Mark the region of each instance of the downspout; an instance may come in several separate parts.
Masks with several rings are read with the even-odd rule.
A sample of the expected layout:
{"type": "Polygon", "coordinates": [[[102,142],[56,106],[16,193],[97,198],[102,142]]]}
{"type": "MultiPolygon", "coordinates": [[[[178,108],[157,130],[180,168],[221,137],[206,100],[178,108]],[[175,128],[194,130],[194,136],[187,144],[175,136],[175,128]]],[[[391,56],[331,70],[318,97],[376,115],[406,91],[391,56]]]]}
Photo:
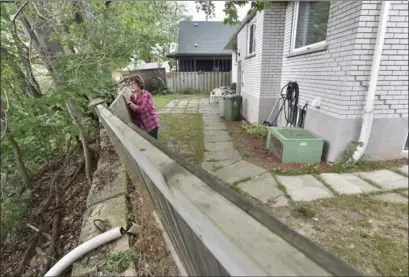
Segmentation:
{"type": "Polygon", "coordinates": [[[372,64],[368,90],[366,99],[366,103],[363,118],[359,140],[362,144],[358,146],[352,157],[354,163],[358,161],[361,158],[365,151],[368,143],[371,131],[373,120],[373,107],[379,71],[382,55],[387,24],[388,18],[388,14],[390,6],[390,1],[382,1],[382,4],[379,22],[377,34],[376,44],[375,46],[372,64]]]}

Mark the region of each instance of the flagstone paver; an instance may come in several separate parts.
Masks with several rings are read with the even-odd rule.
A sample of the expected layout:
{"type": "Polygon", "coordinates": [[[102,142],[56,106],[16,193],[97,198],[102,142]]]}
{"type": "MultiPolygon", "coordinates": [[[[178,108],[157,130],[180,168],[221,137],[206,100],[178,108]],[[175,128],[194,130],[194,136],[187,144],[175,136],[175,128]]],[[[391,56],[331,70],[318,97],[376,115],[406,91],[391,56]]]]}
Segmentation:
{"type": "Polygon", "coordinates": [[[382,201],[387,202],[400,203],[407,204],[408,202],[408,198],[396,193],[384,193],[386,194],[375,195],[377,196],[372,196],[373,199],[382,201]]]}
{"type": "Polygon", "coordinates": [[[359,172],[355,174],[357,175],[370,180],[375,183],[380,185],[384,190],[392,190],[402,188],[407,188],[408,186],[408,178],[401,175],[392,171],[388,170],[384,169],[386,170],[380,170],[369,172],[359,172]]]}
{"type": "MultiPolygon", "coordinates": [[[[361,194],[382,191],[372,184],[378,184],[385,191],[408,187],[408,178],[402,175],[389,170],[380,170],[371,172],[347,173],[326,173],[320,174],[326,185],[312,175],[286,176],[277,176],[279,185],[271,174],[264,169],[246,161],[242,160],[240,153],[234,149],[232,140],[219,116],[218,103],[209,103],[209,99],[177,99],[169,102],[159,113],[194,113],[198,112],[202,114],[205,149],[202,168],[228,183],[236,185],[241,190],[264,203],[274,206],[283,206],[289,203],[288,195],[294,201],[310,201],[334,196],[330,189],[325,186],[328,185],[339,194],[361,194]],[[287,192],[280,190],[281,184],[287,192]],[[372,182],[365,182],[366,178],[372,182]]],[[[381,201],[407,203],[408,199],[403,196],[407,190],[399,194],[390,192],[371,197],[381,201]]],[[[408,175],[408,165],[396,169],[408,175]]]]}
{"type": "Polygon", "coordinates": [[[379,188],[374,187],[357,176],[349,173],[338,174],[336,173],[324,173],[320,175],[334,190],[340,194],[352,194],[367,193],[377,191],[379,191],[379,188]]]}
{"type": "Polygon", "coordinates": [[[310,201],[318,199],[327,198],[334,196],[329,189],[317,179],[311,175],[299,175],[297,176],[277,176],[279,181],[286,189],[286,191],[293,200],[298,201],[310,201]]]}

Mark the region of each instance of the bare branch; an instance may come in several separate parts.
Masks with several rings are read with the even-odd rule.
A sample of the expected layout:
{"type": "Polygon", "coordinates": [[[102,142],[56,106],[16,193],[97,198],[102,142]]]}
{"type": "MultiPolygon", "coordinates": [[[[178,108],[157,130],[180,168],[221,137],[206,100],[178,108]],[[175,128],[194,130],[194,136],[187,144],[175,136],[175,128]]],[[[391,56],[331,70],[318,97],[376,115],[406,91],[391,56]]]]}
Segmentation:
{"type": "Polygon", "coordinates": [[[38,15],[46,21],[48,22],[51,21],[51,20],[47,18],[39,12],[39,11],[36,4],[33,2],[30,3],[34,6],[34,7],[38,15]]]}
{"type": "Polygon", "coordinates": [[[30,1],[27,1],[23,3],[23,4],[12,17],[11,19],[15,24],[15,21],[18,15],[22,10],[29,2],[30,1]]]}

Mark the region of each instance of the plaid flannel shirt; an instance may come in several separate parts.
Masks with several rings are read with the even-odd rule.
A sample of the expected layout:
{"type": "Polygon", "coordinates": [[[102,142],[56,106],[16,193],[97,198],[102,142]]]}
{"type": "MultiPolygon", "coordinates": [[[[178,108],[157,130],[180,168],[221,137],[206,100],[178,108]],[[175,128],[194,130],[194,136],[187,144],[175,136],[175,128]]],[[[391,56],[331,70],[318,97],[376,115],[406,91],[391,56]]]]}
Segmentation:
{"type": "Polygon", "coordinates": [[[155,127],[159,126],[158,117],[154,107],[151,94],[148,91],[144,90],[135,98],[133,94],[130,99],[131,102],[139,107],[136,111],[131,110],[132,116],[135,124],[140,128],[148,132],[152,131],[155,127]]]}

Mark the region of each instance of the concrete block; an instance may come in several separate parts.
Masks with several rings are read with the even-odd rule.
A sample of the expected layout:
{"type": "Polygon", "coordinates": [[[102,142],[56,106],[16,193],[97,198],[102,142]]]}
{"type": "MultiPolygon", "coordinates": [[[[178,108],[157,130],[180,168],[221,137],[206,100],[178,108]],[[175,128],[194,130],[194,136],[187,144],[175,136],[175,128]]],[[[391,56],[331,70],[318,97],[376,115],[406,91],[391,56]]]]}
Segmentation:
{"type": "Polygon", "coordinates": [[[93,205],[96,203],[104,201],[125,193],[127,192],[127,175],[124,166],[118,162],[113,164],[102,164],[97,170],[94,174],[92,183],[87,199],[87,208],[93,205]]]}
{"type": "Polygon", "coordinates": [[[225,142],[232,141],[231,137],[226,133],[222,134],[221,132],[218,136],[204,136],[204,141],[205,143],[218,142],[225,142]]]}
{"type": "Polygon", "coordinates": [[[209,142],[205,143],[205,149],[208,151],[219,151],[230,150],[234,150],[234,146],[232,142],[230,141],[226,142],[209,142]]]}
{"type": "Polygon", "coordinates": [[[310,201],[323,198],[328,198],[334,196],[328,188],[319,181],[311,175],[300,175],[298,176],[277,176],[280,183],[285,187],[288,194],[294,201],[310,201]]]}
{"type": "Polygon", "coordinates": [[[408,165],[404,165],[398,168],[398,169],[404,173],[407,174],[409,174],[409,169],[408,165]]]}
{"type": "Polygon", "coordinates": [[[396,193],[385,193],[387,194],[383,194],[377,195],[372,197],[373,199],[383,201],[385,202],[398,203],[408,204],[408,198],[396,193]]]}
{"type": "Polygon", "coordinates": [[[370,192],[379,191],[379,189],[371,185],[360,178],[352,174],[347,173],[343,174],[329,173],[324,173],[320,175],[335,191],[336,191],[340,194],[353,194],[366,193],[370,192]]]}
{"type": "Polygon", "coordinates": [[[241,157],[238,151],[234,150],[226,150],[222,151],[217,151],[205,152],[204,155],[205,161],[214,161],[233,160],[237,160],[241,159],[241,157]]]}
{"type": "Polygon", "coordinates": [[[408,178],[405,177],[389,170],[377,170],[379,171],[365,172],[361,172],[355,173],[359,176],[361,176],[374,182],[380,185],[383,189],[388,190],[392,190],[402,188],[407,188],[408,186],[408,178]]]}
{"type": "Polygon", "coordinates": [[[177,106],[177,105],[179,101],[180,100],[173,100],[169,102],[165,105],[165,108],[171,109],[177,106]]]}
{"type": "Polygon", "coordinates": [[[111,228],[119,226],[126,226],[127,222],[127,209],[126,200],[124,194],[97,204],[88,208],[84,215],[82,225],[79,241],[81,243],[91,238],[100,233],[94,225],[93,221],[96,219],[105,220],[108,222],[108,227],[111,228]]]}
{"type": "Polygon", "coordinates": [[[202,164],[202,168],[207,171],[209,172],[213,172],[225,167],[229,165],[239,161],[240,160],[222,160],[224,161],[210,162],[203,162],[202,164]]]}
{"type": "Polygon", "coordinates": [[[203,129],[205,133],[211,131],[225,130],[223,131],[227,130],[226,129],[225,125],[222,123],[216,123],[212,125],[205,125],[204,124],[203,129]]]}
{"type": "Polygon", "coordinates": [[[232,184],[250,178],[254,177],[261,174],[265,172],[265,169],[262,168],[242,160],[238,162],[233,164],[232,164],[214,172],[214,175],[228,183],[232,184]]]}
{"type": "MultiPolygon", "coordinates": [[[[126,200],[124,195],[116,197],[95,205],[91,207],[85,212],[80,236],[79,240],[79,244],[95,236],[101,234],[94,225],[94,219],[107,220],[106,230],[120,226],[126,226],[127,220],[126,218],[127,212],[126,200]]],[[[73,268],[71,276],[107,276],[111,274],[106,266],[105,260],[107,259],[107,254],[113,254],[127,251],[131,248],[129,243],[130,239],[128,235],[125,235],[120,238],[97,249],[90,252],[73,264],[73,268]]],[[[119,273],[118,271],[114,276],[136,276],[134,265],[130,265],[126,271],[119,273]]]]}
{"type": "Polygon", "coordinates": [[[284,192],[279,189],[276,182],[271,173],[267,172],[260,175],[256,176],[245,182],[238,184],[238,186],[241,190],[245,192],[264,203],[266,203],[271,199],[276,199],[281,196],[285,195],[284,192]]]}
{"type": "Polygon", "coordinates": [[[207,131],[204,131],[204,135],[205,137],[218,136],[229,136],[228,132],[225,130],[211,130],[207,131]]]}

